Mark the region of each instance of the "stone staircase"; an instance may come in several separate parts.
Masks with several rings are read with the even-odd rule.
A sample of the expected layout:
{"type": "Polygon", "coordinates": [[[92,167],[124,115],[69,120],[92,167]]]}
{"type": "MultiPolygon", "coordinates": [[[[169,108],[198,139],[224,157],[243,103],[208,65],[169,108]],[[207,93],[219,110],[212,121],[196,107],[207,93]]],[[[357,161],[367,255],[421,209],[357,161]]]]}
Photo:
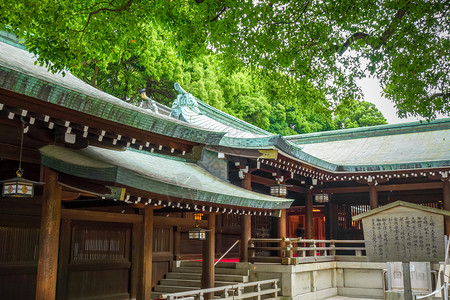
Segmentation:
{"type": "MultiPolygon", "coordinates": [[[[201,286],[202,262],[198,261],[179,261],[179,266],[173,267],[172,271],[167,274],[164,279],[160,280],[158,284],[153,289],[151,299],[158,299],[163,294],[197,290],[199,290],[201,286]]],[[[248,269],[238,269],[236,263],[220,262],[215,266],[215,285],[216,287],[248,282],[249,278],[248,269]]]]}

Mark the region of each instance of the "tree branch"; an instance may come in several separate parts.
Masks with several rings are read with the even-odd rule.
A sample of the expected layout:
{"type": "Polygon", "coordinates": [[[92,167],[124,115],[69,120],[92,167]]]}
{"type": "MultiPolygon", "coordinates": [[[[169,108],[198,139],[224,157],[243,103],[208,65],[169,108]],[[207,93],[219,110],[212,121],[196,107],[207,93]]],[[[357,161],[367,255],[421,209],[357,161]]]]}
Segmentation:
{"type": "Polygon", "coordinates": [[[387,29],[382,34],[380,39],[382,44],[383,44],[391,37],[395,30],[397,25],[398,25],[408,10],[409,8],[410,1],[408,1],[405,6],[398,10],[391,23],[387,29]]]}
{"type": "Polygon", "coordinates": [[[440,92],[442,93],[436,93],[430,96],[429,98],[430,100],[434,100],[435,98],[442,97],[444,99],[446,99],[450,97],[450,93],[444,93],[440,92]]]}
{"type": "Polygon", "coordinates": [[[341,55],[347,50],[351,43],[352,43],[357,40],[361,39],[365,39],[370,36],[369,35],[369,34],[362,32],[355,32],[351,37],[346,40],[344,44],[340,47],[336,47],[339,52],[340,56],[341,55]]]}
{"type": "Polygon", "coordinates": [[[308,0],[303,8],[303,10],[302,11],[294,21],[288,22],[279,21],[279,22],[272,23],[272,25],[278,25],[285,24],[283,25],[292,24],[296,24],[305,13],[311,1],[312,0],[308,0]]]}
{"type": "Polygon", "coordinates": [[[226,12],[227,9],[228,11],[228,7],[224,7],[216,16],[209,21],[209,22],[213,22],[218,20],[218,19],[222,14],[226,12]]]}
{"type": "MultiPolygon", "coordinates": [[[[380,39],[380,43],[375,45],[369,42],[367,44],[376,49],[380,48],[382,44],[386,43],[386,42],[392,35],[394,33],[397,26],[405,15],[409,8],[410,1],[408,1],[405,6],[398,10],[393,19],[386,30],[381,34],[380,39]]],[[[345,42],[341,47],[335,47],[341,56],[348,49],[351,44],[357,40],[362,39],[366,40],[369,36],[369,34],[362,32],[356,32],[349,38],[345,42]]]]}
{"type": "Polygon", "coordinates": [[[127,0],[129,1],[122,6],[117,8],[108,8],[106,7],[100,8],[94,11],[89,13],[87,21],[85,25],[82,30],[78,31],[84,33],[84,32],[89,24],[92,16],[102,11],[117,12],[124,10],[130,7],[133,2],[133,0],[127,0]]]}

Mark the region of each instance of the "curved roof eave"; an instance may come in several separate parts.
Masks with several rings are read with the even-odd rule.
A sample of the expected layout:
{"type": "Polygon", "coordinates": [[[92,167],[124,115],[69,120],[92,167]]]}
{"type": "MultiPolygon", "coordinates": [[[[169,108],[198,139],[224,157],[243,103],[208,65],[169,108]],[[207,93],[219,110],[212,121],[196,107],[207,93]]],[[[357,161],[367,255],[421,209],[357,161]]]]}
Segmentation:
{"type": "Polygon", "coordinates": [[[164,157],[135,150],[120,152],[90,146],[84,149],[76,150],[52,145],[48,145],[40,149],[43,164],[60,172],[83,178],[117,183],[125,186],[170,197],[175,197],[188,200],[223,205],[230,205],[248,208],[261,209],[288,209],[294,200],[270,196],[246,190],[216,177],[197,165],[178,158],[164,157]],[[160,172],[169,168],[172,172],[160,172]]]}
{"type": "Polygon", "coordinates": [[[391,171],[418,169],[438,168],[445,167],[450,167],[450,158],[447,160],[442,160],[414,162],[404,162],[384,164],[365,164],[357,165],[332,163],[314,156],[302,150],[302,147],[291,142],[281,135],[267,137],[250,139],[223,137],[219,145],[224,147],[252,149],[276,149],[282,152],[286,156],[325,171],[333,173],[347,173],[368,172],[391,171]]]}
{"type": "Polygon", "coordinates": [[[73,110],[135,128],[171,137],[203,144],[218,144],[225,133],[206,129],[180,121],[134,106],[89,85],[69,73],[64,76],[59,73],[52,74],[44,67],[35,64],[35,60],[32,54],[27,51],[0,41],[0,88],[73,110]]]}

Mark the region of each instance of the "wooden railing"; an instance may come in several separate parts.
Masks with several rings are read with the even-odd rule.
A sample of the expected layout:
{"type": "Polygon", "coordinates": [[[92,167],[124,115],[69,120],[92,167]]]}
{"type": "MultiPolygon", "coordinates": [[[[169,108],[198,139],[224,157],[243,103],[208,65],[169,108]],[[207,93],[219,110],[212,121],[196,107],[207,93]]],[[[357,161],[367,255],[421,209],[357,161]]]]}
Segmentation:
{"type": "Polygon", "coordinates": [[[284,238],[280,239],[251,239],[249,242],[249,262],[256,262],[278,263],[289,264],[294,264],[321,261],[330,261],[345,257],[349,260],[353,259],[358,261],[357,257],[365,256],[365,251],[364,240],[320,240],[293,238],[284,238]]]}
{"type": "Polygon", "coordinates": [[[262,299],[264,295],[272,295],[272,298],[278,298],[278,292],[282,291],[278,286],[278,279],[272,279],[270,280],[266,280],[254,282],[244,283],[211,288],[182,292],[161,295],[160,299],[175,300],[175,299],[192,300],[204,300],[205,296],[213,294],[215,295],[214,300],[227,299],[242,299],[253,298],[258,300],[262,299]]]}

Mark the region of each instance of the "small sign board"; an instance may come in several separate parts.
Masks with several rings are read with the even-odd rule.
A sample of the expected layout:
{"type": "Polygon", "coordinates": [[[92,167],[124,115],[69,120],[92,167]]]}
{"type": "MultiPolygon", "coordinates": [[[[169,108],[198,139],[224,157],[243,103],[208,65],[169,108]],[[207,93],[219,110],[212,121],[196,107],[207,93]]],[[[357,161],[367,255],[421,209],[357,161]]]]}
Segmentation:
{"type": "Polygon", "coordinates": [[[400,201],[395,202],[354,217],[353,220],[358,220],[362,218],[367,259],[373,262],[389,262],[396,261],[407,262],[411,261],[422,262],[440,261],[444,260],[445,253],[444,240],[444,220],[443,215],[450,215],[450,212],[400,201]]]}

